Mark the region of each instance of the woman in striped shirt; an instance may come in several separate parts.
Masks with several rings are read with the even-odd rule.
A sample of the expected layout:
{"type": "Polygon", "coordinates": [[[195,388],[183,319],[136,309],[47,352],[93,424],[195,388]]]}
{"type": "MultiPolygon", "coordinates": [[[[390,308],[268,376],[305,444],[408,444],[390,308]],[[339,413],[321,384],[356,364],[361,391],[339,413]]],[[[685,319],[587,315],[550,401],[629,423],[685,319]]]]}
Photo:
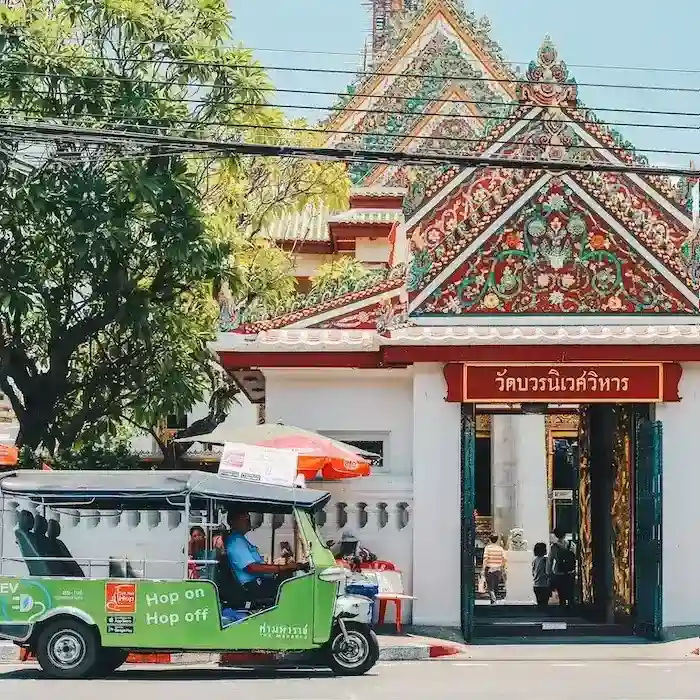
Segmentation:
{"type": "Polygon", "coordinates": [[[506,566],[506,559],[504,550],[498,543],[499,538],[497,534],[490,535],[490,543],[485,547],[483,556],[482,573],[486,581],[487,590],[492,605],[496,603],[496,593],[500,584],[503,580],[506,566]]]}

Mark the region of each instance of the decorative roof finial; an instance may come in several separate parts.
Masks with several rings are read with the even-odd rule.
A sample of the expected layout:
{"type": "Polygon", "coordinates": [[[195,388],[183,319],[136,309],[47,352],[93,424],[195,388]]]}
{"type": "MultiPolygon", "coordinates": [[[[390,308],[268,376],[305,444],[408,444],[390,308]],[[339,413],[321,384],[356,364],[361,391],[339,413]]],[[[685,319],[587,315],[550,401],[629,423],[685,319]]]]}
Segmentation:
{"type": "Polygon", "coordinates": [[[530,102],[545,106],[575,106],[577,101],[577,86],[574,78],[570,77],[568,69],[564,61],[559,59],[557,50],[548,34],[544,39],[537,55],[537,60],[530,63],[527,72],[527,78],[530,83],[521,84],[519,92],[520,102],[530,102]]]}

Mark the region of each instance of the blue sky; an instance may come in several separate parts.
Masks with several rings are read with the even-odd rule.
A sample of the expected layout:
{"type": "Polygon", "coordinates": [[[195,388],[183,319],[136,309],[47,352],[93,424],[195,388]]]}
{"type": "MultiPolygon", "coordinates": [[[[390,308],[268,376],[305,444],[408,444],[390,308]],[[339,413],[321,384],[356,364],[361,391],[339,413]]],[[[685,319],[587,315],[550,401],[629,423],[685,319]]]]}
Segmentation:
{"type": "MultiPolygon", "coordinates": [[[[500,43],[508,60],[525,63],[534,57],[544,35],[549,32],[579,83],[601,83],[688,87],[695,92],[660,92],[611,88],[581,87],[579,92],[590,107],[675,111],[700,113],[700,0],[590,0],[575,2],[560,0],[467,0],[478,14],[488,14],[492,22],[494,38],[500,43]],[[675,69],[679,72],[667,72],[612,69],[621,66],[675,69]],[[592,65],[609,68],[585,68],[592,65]]],[[[232,0],[234,38],[253,48],[263,65],[344,69],[357,69],[370,25],[369,15],[359,0],[232,0]]],[[[638,147],[700,152],[700,130],[679,130],[625,126],[617,128],[638,147]]],[[[284,72],[270,73],[278,88],[332,91],[343,91],[351,76],[284,72]]],[[[619,113],[605,111],[598,114],[607,121],[700,126],[700,117],[619,113]]],[[[327,107],[330,97],[281,94],[279,102],[327,107]]],[[[648,154],[653,163],[687,166],[692,155],[648,154]]],[[[322,112],[305,113],[321,116],[322,112]]]]}

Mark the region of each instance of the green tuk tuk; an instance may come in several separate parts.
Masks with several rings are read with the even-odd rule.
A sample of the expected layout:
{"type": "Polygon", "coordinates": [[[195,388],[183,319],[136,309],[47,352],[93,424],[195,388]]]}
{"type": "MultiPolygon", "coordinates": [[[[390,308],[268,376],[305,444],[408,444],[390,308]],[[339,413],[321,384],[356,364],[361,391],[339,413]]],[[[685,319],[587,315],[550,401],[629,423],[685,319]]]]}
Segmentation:
{"type": "Polygon", "coordinates": [[[232,479],[199,471],[71,472],[19,471],[0,476],[0,635],[35,654],[44,672],[56,678],[83,678],[110,673],[123,664],[130,652],[230,651],[301,652],[316,665],[330,668],[339,675],[361,675],[373,667],[379,656],[377,639],[371,628],[372,598],[346,593],[347,571],[339,567],[317,532],[315,518],[331,496],[312,489],[277,486],[232,479]],[[226,550],[227,533],[222,529],[223,517],[231,508],[258,515],[257,542],[270,542],[270,560],[274,559],[275,538],[287,529],[286,553],[299,561],[296,572],[275,581],[276,594],[266,600],[256,600],[231,571],[226,550]],[[193,556],[188,541],[194,530],[207,541],[203,552],[193,556]],[[261,524],[270,522],[269,533],[261,524]]]}

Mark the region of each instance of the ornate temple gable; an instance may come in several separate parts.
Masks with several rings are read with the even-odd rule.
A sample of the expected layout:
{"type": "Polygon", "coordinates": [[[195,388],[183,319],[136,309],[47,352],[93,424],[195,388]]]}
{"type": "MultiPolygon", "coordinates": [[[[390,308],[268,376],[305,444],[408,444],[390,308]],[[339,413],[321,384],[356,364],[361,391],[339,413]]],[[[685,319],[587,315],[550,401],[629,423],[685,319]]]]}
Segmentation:
{"type": "Polygon", "coordinates": [[[323,320],[318,320],[319,317],[312,319],[306,327],[322,329],[355,330],[374,330],[381,334],[387,333],[394,329],[408,324],[407,301],[405,292],[401,286],[383,296],[380,301],[372,301],[355,310],[345,313],[340,313],[326,314],[323,320]]]}
{"type": "MultiPolygon", "coordinates": [[[[407,284],[417,313],[445,313],[438,299],[443,288],[455,281],[454,276],[471,269],[470,256],[482,256],[485,248],[503,253],[497,240],[516,211],[528,212],[528,196],[536,197],[551,177],[540,171],[519,172],[488,168],[447,169],[421,193],[414,182],[410,198],[417,210],[407,223],[413,254],[407,284]],[[419,196],[423,204],[416,205],[419,196]]],[[[578,207],[576,217],[587,222],[587,230],[604,220],[611,237],[605,239],[628,260],[646,261],[649,285],[660,275],[672,287],[680,305],[668,300],[676,298],[669,292],[665,301],[646,303],[630,301],[620,309],[653,312],[693,310],[697,307],[698,285],[691,279],[692,255],[689,243],[690,220],[643,178],[629,174],[574,173],[557,180],[578,197],[577,203],[567,202],[568,208],[575,208],[582,202],[595,219],[586,219],[578,207]],[[623,240],[633,251],[621,251],[623,240]]],[[[499,155],[517,158],[577,162],[638,162],[639,158],[608,128],[577,107],[577,87],[548,37],[528,70],[529,83],[521,84],[519,92],[523,103],[516,114],[496,126],[480,146],[484,155],[499,155]]],[[[456,308],[454,284],[451,291],[445,291],[452,307],[456,308]]],[[[576,302],[581,309],[594,302],[594,297],[576,302]]],[[[540,297],[537,301],[543,311],[551,311],[540,297]]],[[[631,300],[639,289],[629,289],[626,293],[631,300]]],[[[629,279],[620,277],[616,283],[618,287],[629,279]]],[[[600,298],[600,311],[608,302],[600,298]]],[[[536,264],[528,257],[527,268],[536,264]]]]}
{"type": "Polygon", "coordinates": [[[485,76],[479,65],[467,56],[457,42],[441,32],[437,32],[427,41],[418,54],[407,63],[404,73],[382,86],[381,92],[372,98],[368,98],[359,111],[343,110],[341,121],[326,123],[327,129],[353,133],[329,134],[327,143],[332,146],[341,145],[348,147],[379,147],[385,150],[398,150],[400,144],[406,136],[412,133],[423,120],[425,112],[436,112],[439,107],[439,101],[449,89],[461,88],[463,99],[477,104],[470,105],[477,114],[487,117],[503,116],[511,109],[510,105],[498,91],[496,84],[484,80],[485,76]],[[444,75],[463,75],[463,80],[445,81],[444,75]]]}
{"type": "Polygon", "coordinates": [[[498,74],[493,76],[506,78],[513,77],[506,65],[501,47],[491,38],[491,23],[487,16],[479,17],[472,11],[467,11],[463,0],[369,0],[375,5],[384,5],[384,27],[373,27],[373,50],[371,59],[372,67],[378,70],[400,54],[410,42],[410,31],[418,27],[438,9],[447,16],[455,26],[461,28],[476,44],[479,50],[481,61],[498,74]]]}
{"type": "MultiPolygon", "coordinates": [[[[515,85],[509,81],[516,77],[505,64],[501,48],[490,37],[490,21],[485,17],[478,19],[473,12],[466,12],[460,0],[396,0],[403,8],[391,12],[389,24],[390,39],[388,49],[372,64],[370,73],[359,76],[357,81],[348,89],[349,102],[338,106],[338,113],[330,122],[332,129],[346,123],[348,114],[343,112],[343,107],[360,108],[366,106],[364,94],[374,94],[381,96],[394,79],[390,74],[415,72],[411,67],[412,62],[422,53],[426,52],[428,43],[437,34],[442,34],[450,39],[471,62],[485,72],[486,76],[495,79],[494,88],[505,101],[515,98],[515,85]]],[[[440,74],[445,71],[431,71],[430,75],[440,74]]]]}
{"type": "Polygon", "coordinates": [[[457,257],[451,265],[443,266],[440,283],[426,288],[411,302],[411,317],[451,315],[514,313],[544,314],[585,313],[624,314],[652,313],[669,314],[697,313],[697,293],[676,277],[638,241],[636,237],[607,212],[571,177],[543,175],[537,183],[537,190],[521,198],[521,205],[504,220],[486,231],[470,250],[470,254],[457,257]]]}
{"type": "MultiPolygon", "coordinates": [[[[438,111],[433,104],[449,90],[458,86],[462,93],[462,99],[480,104],[470,105],[476,113],[487,118],[507,114],[515,95],[514,83],[498,81],[511,80],[513,75],[480,48],[486,24],[475,21],[473,28],[456,14],[451,3],[441,0],[427,4],[420,11],[393,58],[376,68],[379,72],[397,74],[376,76],[349,89],[359,95],[338,106],[336,115],[323,125],[326,129],[353,133],[329,134],[327,144],[347,147],[398,150],[406,147],[405,138],[416,131],[424,121],[424,113],[438,111]],[[457,75],[465,77],[450,83],[439,76],[457,75]]],[[[356,183],[367,184],[374,168],[370,166],[363,169],[355,168],[353,174],[356,183]]],[[[448,152],[461,152],[461,146],[456,151],[457,142],[451,142],[448,152]]]]}
{"type": "MultiPolygon", "coordinates": [[[[459,85],[451,84],[441,96],[427,107],[424,114],[413,129],[398,144],[397,150],[415,153],[427,153],[446,152],[464,155],[471,148],[473,143],[481,141],[485,118],[471,102],[468,93],[459,85]]],[[[363,180],[364,187],[385,186],[408,188],[424,169],[408,166],[378,165],[363,180]]]]}
{"type": "MultiPolygon", "coordinates": [[[[576,84],[549,37],[545,37],[536,61],[531,62],[527,72],[528,82],[518,84],[518,94],[521,104],[507,119],[495,117],[484,126],[485,135],[481,142],[473,144],[472,154],[508,156],[518,158],[537,158],[577,162],[600,162],[618,164],[648,164],[648,160],[636,153],[633,146],[622,135],[599,120],[593,112],[582,107],[578,98],[576,84]],[[539,107],[537,113],[530,110],[539,107]]],[[[665,176],[644,177],[629,173],[626,177],[653,199],[685,229],[691,227],[689,185],[685,182],[676,182],[665,176]]],[[[411,191],[408,199],[417,213],[411,218],[410,225],[429,213],[444,191],[450,192],[474,170],[455,168],[446,169],[431,181],[416,182],[420,191],[411,191]]]]}
{"type": "MultiPolygon", "coordinates": [[[[386,316],[374,311],[375,307],[383,304],[386,300],[401,296],[403,300],[404,312],[407,301],[406,295],[403,291],[405,284],[405,265],[398,265],[388,271],[377,271],[376,275],[371,275],[358,282],[344,282],[335,290],[313,291],[306,295],[292,299],[288,304],[272,311],[257,313],[241,319],[230,309],[222,308],[220,326],[221,330],[247,334],[287,327],[292,328],[304,328],[321,324],[327,324],[334,319],[341,319],[364,311],[375,320],[375,329],[386,321],[386,316]]],[[[336,327],[332,323],[323,327],[336,327]]]]}

